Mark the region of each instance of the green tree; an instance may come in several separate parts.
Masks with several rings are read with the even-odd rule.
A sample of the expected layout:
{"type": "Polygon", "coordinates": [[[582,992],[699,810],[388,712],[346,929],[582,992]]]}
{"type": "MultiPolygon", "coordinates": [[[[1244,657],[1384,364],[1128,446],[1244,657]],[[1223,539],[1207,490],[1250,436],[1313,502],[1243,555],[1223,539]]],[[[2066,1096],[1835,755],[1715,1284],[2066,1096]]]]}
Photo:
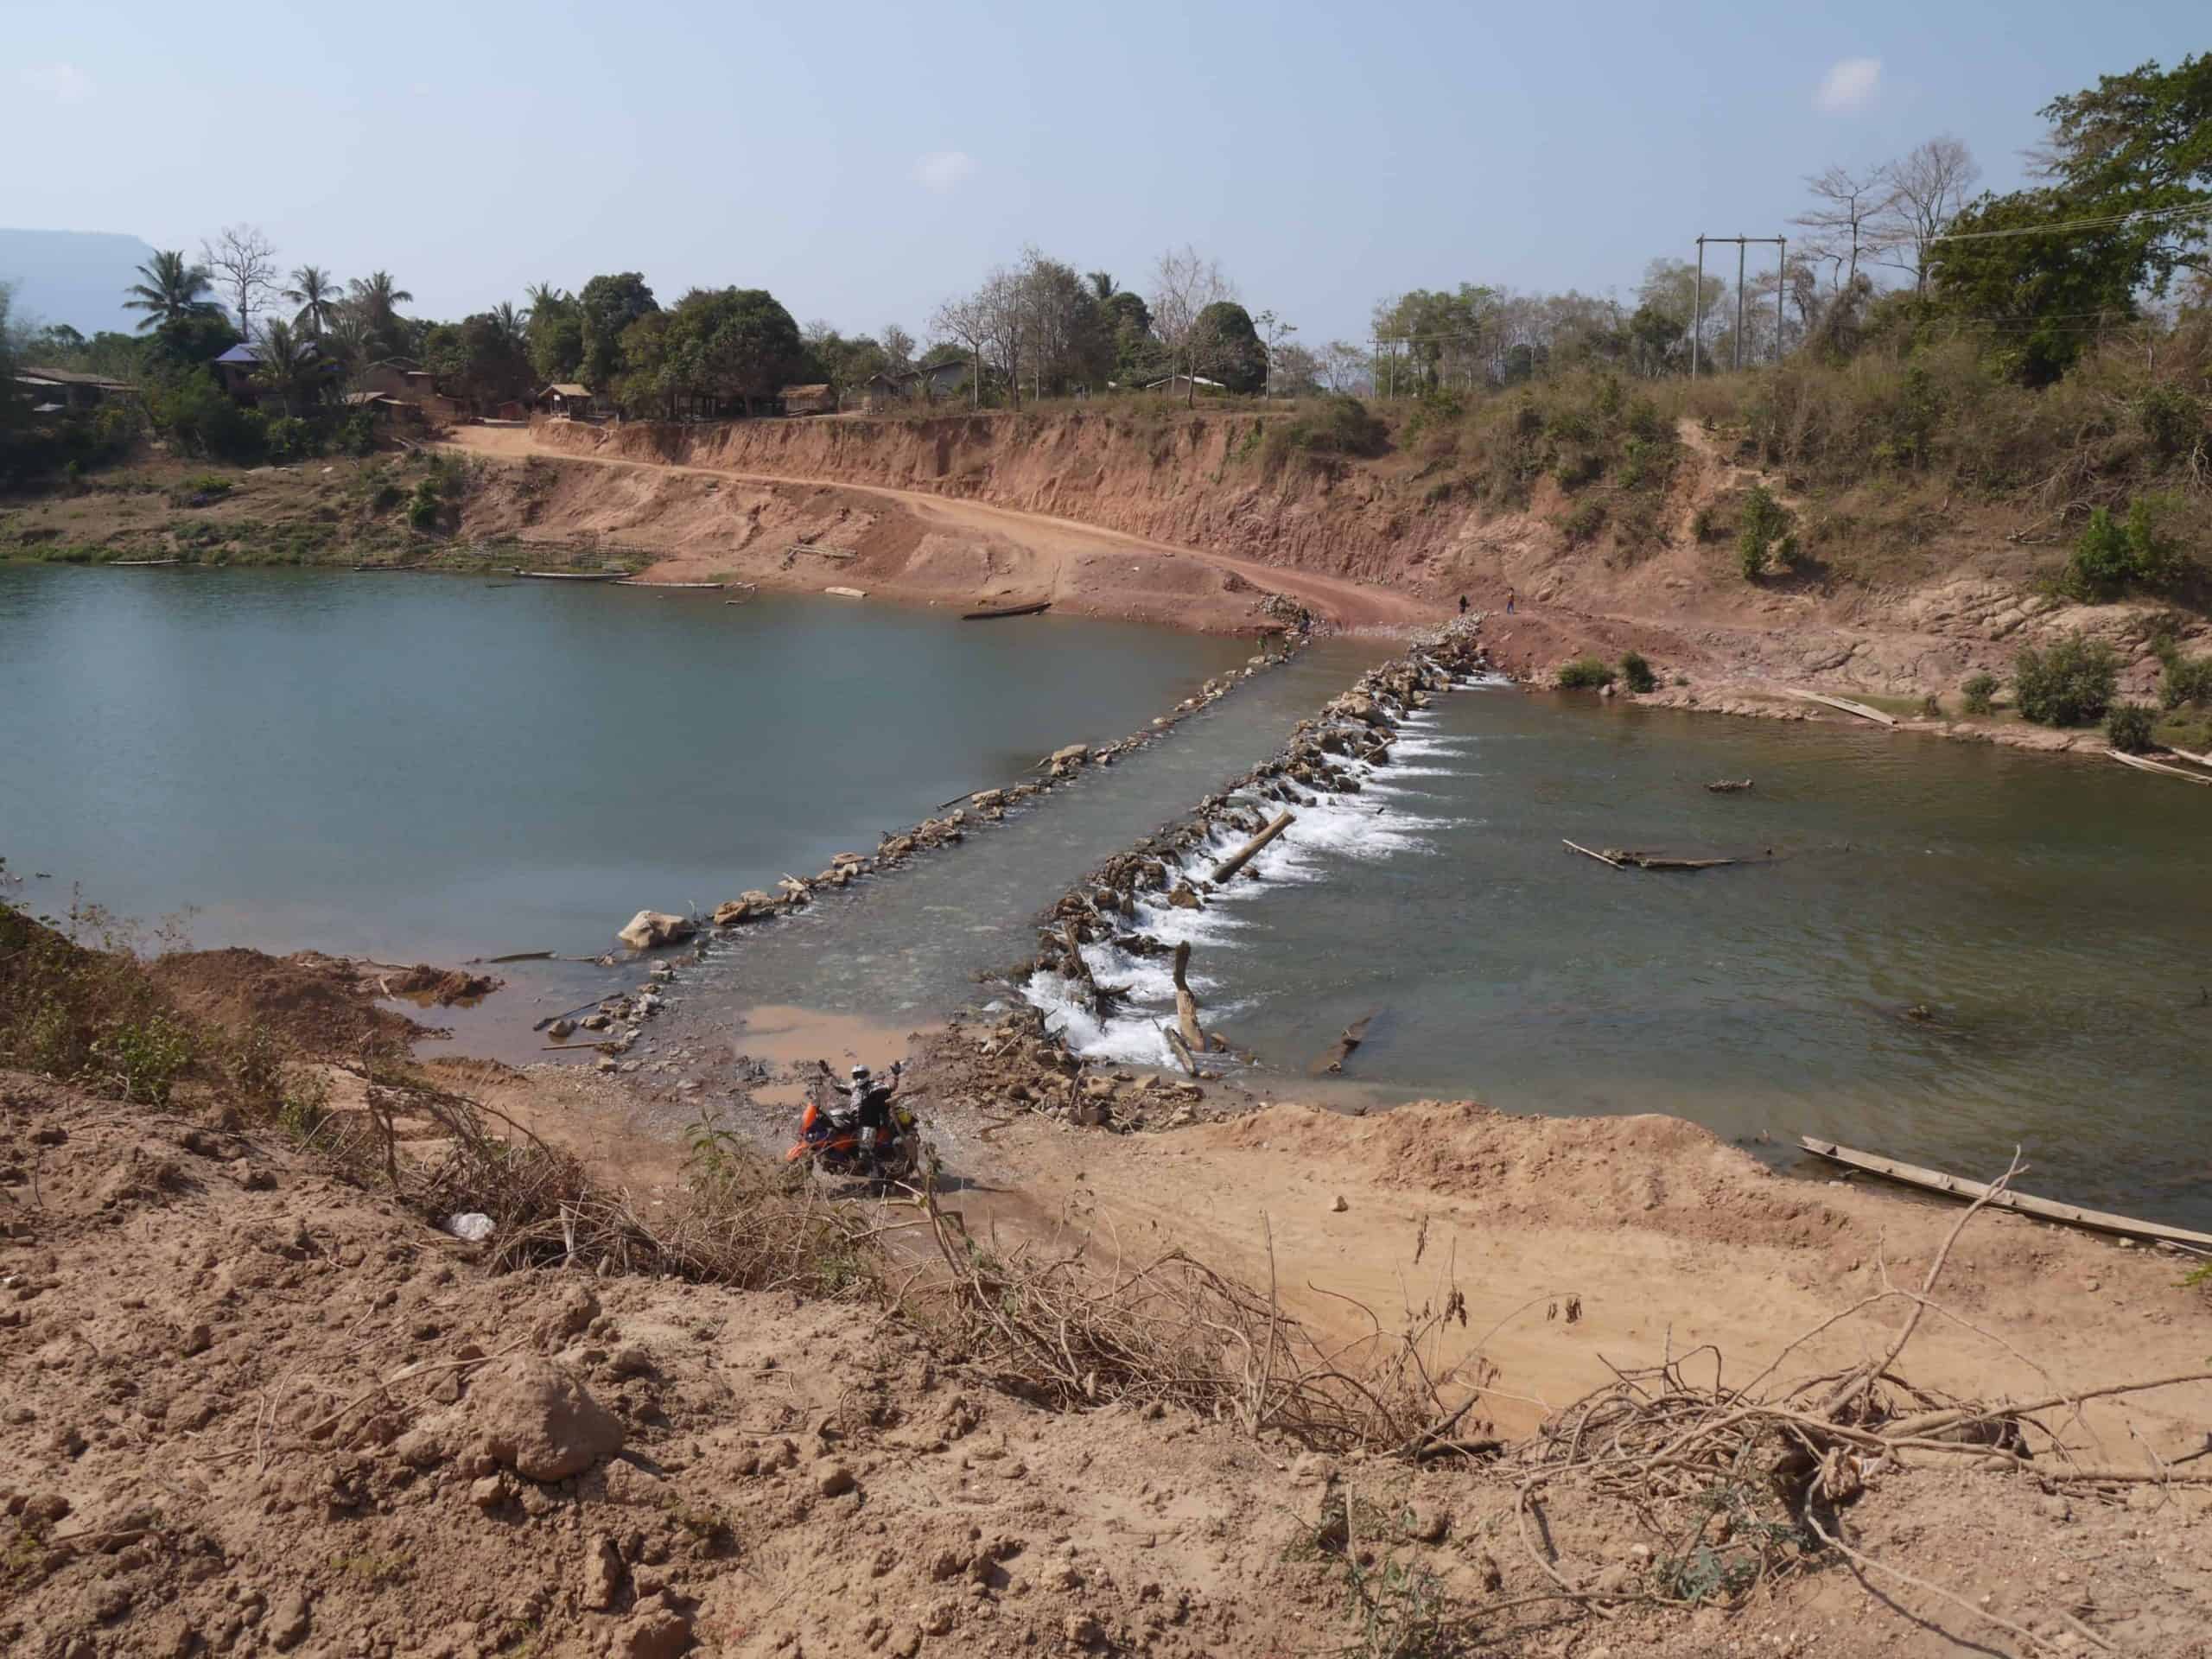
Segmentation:
{"type": "Polygon", "coordinates": [[[529,391],[532,375],[528,353],[511,305],[474,315],[457,324],[440,324],[426,331],[423,344],[423,361],[447,385],[471,401],[490,403],[520,397],[529,391]]]}
{"type": "Polygon", "coordinates": [[[1194,372],[1217,380],[1230,392],[1247,395],[1261,391],[1266,381],[1266,353],[1252,319],[1243,306],[1232,301],[1217,301],[1198,314],[1192,335],[1191,360],[1194,372]]]}
{"type": "Polygon", "coordinates": [[[1467,385],[1475,382],[1484,359],[1484,337],[1499,295],[1488,286],[1463,283],[1455,290],[1413,290],[1376,305],[1372,320],[1377,338],[1401,340],[1393,391],[1397,394],[1431,390],[1447,384],[1467,385]]]}
{"type": "Polygon", "coordinates": [[[365,350],[371,359],[405,355],[412,341],[413,327],[397,313],[398,305],[413,302],[412,293],[398,287],[388,271],[373,270],[368,277],[352,279],[346,303],[360,321],[365,338],[365,350]]]}
{"type": "Polygon", "coordinates": [[[2069,190],[2047,188],[1983,196],[1957,216],[1936,269],[1935,295],[1942,308],[1993,325],[1993,356],[2002,371],[2027,385],[2043,385],[2057,379],[2072,365],[2089,334],[2083,324],[2099,315],[2121,319],[2133,315],[2157,231],[2145,222],[2037,233],[2044,228],[2095,217],[2092,204],[2069,190]]]}
{"type": "Polygon", "coordinates": [[[142,359],[146,374],[158,378],[197,373],[220,354],[239,343],[241,336],[221,309],[211,307],[206,312],[184,315],[162,324],[144,344],[142,359]]]}
{"type": "Polygon", "coordinates": [[[621,344],[624,333],[635,321],[659,308],[652,293],[639,272],[594,276],[577,296],[582,335],[579,370],[583,383],[595,391],[611,390],[625,369],[621,344]]]}
{"type": "Polygon", "coordinates": [[[260,359],[253,378],[260,385],[276,393],[288,416],[296,415],[302,407],[315,403],[328,378],[327,366],[311,336],[279,318],[267,320],[257,348],[260,359]]]}
{"type": "Polygon", "coordinates": [[[307,264],[291,272],[291,286],[282,290],[280,297],[297,308],[292,326],[311,337],[321,337],[328,331],[344,295],[344,289],[325,269],[307,264]]]}
{"type": "Polygon", "coordinates": [[[42,365],[73,367],[79,365],[86,353],[87,343],[81,332],[67,324],[48,325],[29,338],[22,348],[27,359],[42,365]]]}
{"type": "Polygon", "coordinates": [[[2176,270],[2207,270],[2205,251],[2212,238],[2212,215],[2171,213],[2199,206],[2212,195],[2212,53],[2187,58],[2170,72],[2152,60],[2123,74],[2102,76],[2095,87],[2056,99],[2038,112],[2051,124],[2042,158],[2045,170],[2068,194],[2107,213],[2169,210],[2169,217],[2141,223],[2138,245],[2144,282],[2162,296],[2176,270]]]}
{"type": "Polygon", "coordinates": [[[136,268],[144,281],[125,289],[124,308],[146,313],[137,327],[143,332],[188,319],[219,314],[219,307],[203,297],[213,290],[213,276],[204,266],[188,263],[181,251],[156,251],[153,258],[136,268]]]}
{"type": "Polygon", "coordinates": [[[805,368],[808,355],[798,326],[787,310],[766,290],[730,289],[696,289],[687,293],[671,314],[663,342],[670,389],[700,396],[741,399],[749,414],[757,402],[771,397],[805,368]]]}
{"type": "Polygon", "coordinates": [[[583,353],[582,312],[575,296],[548,283],[533,284],[524,294],[529,304],[526,327],[528,351],[534,374],[542,384],[573,382],[580,372],[583,353]]]}

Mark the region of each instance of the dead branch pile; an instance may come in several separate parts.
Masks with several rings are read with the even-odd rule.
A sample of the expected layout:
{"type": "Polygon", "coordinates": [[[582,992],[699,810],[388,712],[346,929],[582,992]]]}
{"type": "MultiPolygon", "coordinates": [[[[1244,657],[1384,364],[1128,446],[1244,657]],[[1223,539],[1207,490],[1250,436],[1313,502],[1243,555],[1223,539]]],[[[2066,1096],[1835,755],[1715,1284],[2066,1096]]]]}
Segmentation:
{"type": "Polygon", "coordinates": [[[1138,1262],[1097,1259],[1089,1236],[1067,1236],[999,1249],[971,1236],[957,1212],[942,1209],[932,1189],[923,1200],[949,1280],[950,1321],[936,1332],[952,1359],[995,1387],[1060,1410],[1112,1405],[1173,1406],[1319,1451],[1383,1448],[1417,1457],[1496,1449],[1497,1442],[1459,1439],[1470,1406],[1446,1407],[1446,1395],[1464,1393],[1462,1369],[1437,1363],[1437,1339],[1453,1321],[1466,1324],[1465,1303],[1456,1294],[1414,1316],[1404,1331],[1387,1333],[1377,1320],[1373,1335],[1327,1351],[1281,1306],[1273,1286],[1262,1294],[1174,1249],[1138,1262]]]}
{"type": "Polygon", "coordinates": [[[1834,1553],[2033,1640],[2031,1633],[1860,1551],[1851,1541],[1844,1515],[1887,1476],[1916,1465],[1957,1460],[2027,1474],[2044,1484],[2212,1482],[2212,1474],[2158,1463],[2131,1467],[2082,1455],[2082,1402],[2212,1379],[2212,1371],[2081,1389],[2053,1388],[2049,1396],[2015,1403],[1956,1400],[1910,1382],[1897,1368],[1928,1313],[1999,1342],[1932,1299],[1946,1262],[1967,1222],[2021,1171],[2017,1154],[2010,1169],[1959,1217],[1916,1289],[1894,1284],[1882,1263],[1881,1288],[1798,1336],[1748,1382],[1729,1384],[1723,1356],[1709,1345],[1643,1370],[1616,1369],[1613,1381],[1554,1414],[1511,1455],[1522,1471],[1514,1511],[1524,1548],[1562,1592],[1599,1606],[1606,1599],[1732,1605],[1758,1586],[1834,1553]],[[1637,1515],[1653,1540],[1646,1583],[1609,1597],[1570,1581],[1535,1540],[1547,1530],[1546,1495],[1554,1499],[1624,1506],[1637,1515]],[[1900,1303],[1907,1312],[1877,1357],[1842,1370],[1777,1381],[1790,1354],[1853,1318],[1900,1303]]]}
{"type": "Polygon", "coordinates": [[[692,1131],[684,1186],[646,1205],[628,1191],[598,1183],[572,1154],[549,1146],[525,1126],[470,1097],[434,1086],[411,1071],[372,1065],[353,1070],[367,1083],[365,1114],[332,1114],[311,1134],[309,1146],[367,1185],[383,1185],[404,1205],[436,1223],[470,1211],[491,1217],[487,1263],[495,1272],[547,1265],[668,1276],[741,1287],[835,1295],[871,1282],[877,1257],[868,1220],[854,1205],[831,1203],[781,1179],[779,1172],[726,1130],[702,1124],[692,1131]]]}

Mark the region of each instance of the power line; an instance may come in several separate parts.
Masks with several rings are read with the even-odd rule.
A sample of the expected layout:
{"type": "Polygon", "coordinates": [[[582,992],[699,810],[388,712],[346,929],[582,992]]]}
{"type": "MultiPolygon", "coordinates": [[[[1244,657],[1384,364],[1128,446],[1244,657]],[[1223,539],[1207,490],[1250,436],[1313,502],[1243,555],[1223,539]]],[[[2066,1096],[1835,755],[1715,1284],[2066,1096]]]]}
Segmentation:
{"type": "Polygon", "coordinates": [[[1929,238],[1930,244],[1973,241],[2063,234],[2077,232],[2111,229],[2137,221],[2182,217],[2195,217],[2212,213],[2212,201],[2168,208],[2139,210],[2130,213],[2060,222],[2045,226],[2018,227],[1993,231],[1942,234],[1929,238]]]}

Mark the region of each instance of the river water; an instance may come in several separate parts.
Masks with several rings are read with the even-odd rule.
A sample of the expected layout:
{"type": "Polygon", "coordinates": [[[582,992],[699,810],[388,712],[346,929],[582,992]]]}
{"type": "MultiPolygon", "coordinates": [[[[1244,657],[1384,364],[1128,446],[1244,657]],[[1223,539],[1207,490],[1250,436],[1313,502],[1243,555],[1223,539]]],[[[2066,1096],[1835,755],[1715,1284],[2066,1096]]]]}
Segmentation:
{"type": "MultiPolygon", "coordinates": [[[[1513,1111],[1678,1113],[1775,1155],[1806,1132],[1957,1170],[1999,1168],[2017,1141],[2036,1167],[2024,1186],[2199,1226],[2212,1225],[2212,806],[2202,792],[2105,766],[1856,728],[1724,720],[1495,689],[1440,698],[1362,793],[1310,809],[1226,903],[1154,918],[1162,937],[1191,937],[1208,1020],[1257,1058],[1245,1079],[1263,1091],[1371,1102],[1468,1096],[1513,1111]],[[1694,874],[1616,872],[1563,849],[1563,836],[1592,846],[1751,856],[1754,862],[1694,874]],[[1374,1015],[1341,1079],[1306,1075],[1338,1029],[1374,1015]],[[1751,792],[1713,796],[1705,781],[1748,776],[1751,792]]],[[[1051,617],[978,627],[916,609],[420,576],[0,569],[0,851],[41,909],[86,896],[146,918],[189,901],[196,939],[443,960],[531,949],[595,952],[635,908],[702,906],[874,843],[963,790],[1012,780],[1051,747],[1135,732],[1249,645],[1051,617]]],[[[666,1045],[728,1028],[747,1008],[799,1007],[901,1030],[999,994],[976,976],[1033,954],[1035,915],[1078,875],[1262,759],[1383,648],[1345,642],[1262,676],[1155,744],[905,872],[715,945],[690,969],[666,1045]]],[[[601,969],[534,969],[462,1023],[465,1045],[524,1059],[531,1018],[607,988],[601,969]]],[[[1156,1058],[1153,1019],[1096,1030],[1076,1018],[1075,1039],[1101,1056],[1156,1058]]],[[[1147,964],[1107,963],[1109,975],[1160,993],[1147,964]]]]}
{"type": "Polygon", "coordinates": [[[49,873],[28,895],[44,910],[67,906],[70,883],[110,909],[148,919],[190,904],[194,941],[417,958],[603,950],[635,910],[712,905],[790,871],[811,875],[840,850],[873,851],[882,831],[909,827],[955,793],[1014,780],[1054,747],[1124,736],[1251,652],[1250,643],[1053,616],[965,626],[946,613],[827,599],[723,603],[722,595],[505,579],[328,572],[137,570],[0,565],[0,854],[16,874],[49,873]]]}

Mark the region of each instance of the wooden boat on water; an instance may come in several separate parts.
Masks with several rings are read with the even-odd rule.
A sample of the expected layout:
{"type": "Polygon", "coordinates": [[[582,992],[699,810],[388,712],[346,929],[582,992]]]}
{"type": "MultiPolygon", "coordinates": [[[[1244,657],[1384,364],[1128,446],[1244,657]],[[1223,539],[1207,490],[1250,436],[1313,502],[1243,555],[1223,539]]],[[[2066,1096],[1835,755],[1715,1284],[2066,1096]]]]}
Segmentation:
{"type": "Polygon", "coordinates": [[[628,580],[627,573],[620,571],[584,572],[530,570],[517,567],[510,571],[513,576],[524,579],[563,581],[584,582],[613,582],[628,580]]]}
{"type": "Polygon", "coordinates": [[[1039,613],[1049,609],[1052,601],[1046,600],[1022,604],[984,608],[963,613],[963,620],[995,620],[1039,613]]]}
{"type": "Polygon", "coordinates": [[[657,589],[721,591],[729,584],[707,582],[651,582],[626,577],[618,582],[616,585],[657,589]]]}
{"type": "Polygon", "coordinates": [[[181,558],[117,561],[109,562],[112,568],[162,568],[181,565],[183,562],[181,558]]]}

